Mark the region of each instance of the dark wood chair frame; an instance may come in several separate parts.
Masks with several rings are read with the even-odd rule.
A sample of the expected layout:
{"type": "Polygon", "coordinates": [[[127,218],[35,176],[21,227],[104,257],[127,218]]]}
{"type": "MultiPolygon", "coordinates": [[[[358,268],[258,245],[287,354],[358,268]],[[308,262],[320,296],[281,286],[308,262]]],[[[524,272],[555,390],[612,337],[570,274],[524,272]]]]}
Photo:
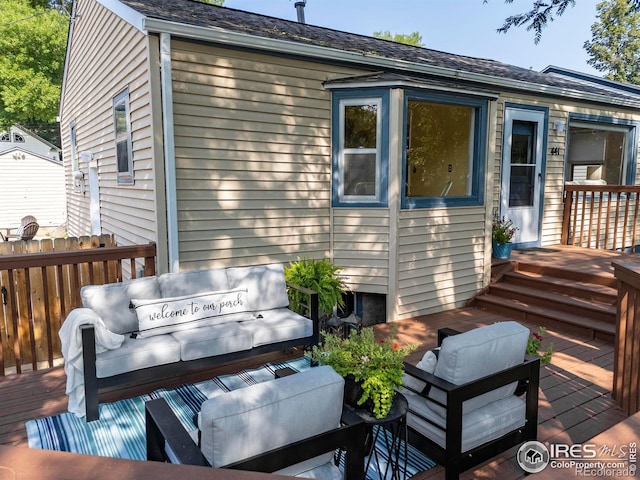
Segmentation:
{"type": "MultiPolygon", "coordinates": [[[[341,418],[342,425],[326,432],[261,454],[223,467],[222,468],[270,473],[325,453],[340,449],[346,451],[345,466],[345,478],[351,480],[364,480],[366,430],[365,425],[361,418],[345,408],[341,418]]],[[[180,463],[190,465],[211,466],[191,437],[163,398],[150,401],[145,404],[147,450],[147,460],[168,462],[165,450],[166,444],[170,446],[180,463]]]]}
{"type": "Polygon", "coordinates": [[[154,381],[160,378],[174,378],[192,372],[210,367],[214,365],[241,359],[270,352],[281,351],[300,346],[308,348],[319,343],[319,311],[318,294],[310,289],[290,284],[287,287],[298,290],[307,296],[308,302],[305,306],[308,318],[313,321],[313,331],[311,336],[280,342],[262,345],[251,349],[187,361],[183,361],[136,370],[104,378],[98,378],[96,370],[96,355],[95,332],[93,325],[81,325],[83,355],[84,383],[87,422],[99,419],[99,393],[101,389],[106,389],[118,386],[133,386],[154,381]]]}
{"type": "MultiPolygon", "coordinates": [[[[433,422],[421,417],[425,421],[445,433],[446,444],[443,448],[408,425],[408,433],[409,443],[424,453],[437,463],[445,467],[445,479],[450,480],[458,479],[461,473],[491,458],[512,447],[528,441],[537,439],[538,415],[538,398],[540,358],[526,355],[523,363],[477,380],[461,385],[454,385],[405,362],[405,373],[445,392],[447,399],[445,404],[429,399],[434,403],[447,409],[446,427],[442,428],[433,422]],[[463,402],[500,387],[510,384],[515,381],[526,383],[526,402],[525,425],[510,432],[497,439],[491,441],[465,452],[461,452],[462,440],[462,410],[463,402]]],[[[438,346],[447,336],[459,333],[451,329],[441,329],[438,333],[438,346]]],[[[415,392],[427,398],[429,393],[415,392]]],[[[410,413],[418,416],[414,411],[410,413]]],[[[427,388],[422,392],[428,392],[427,388]]]]}

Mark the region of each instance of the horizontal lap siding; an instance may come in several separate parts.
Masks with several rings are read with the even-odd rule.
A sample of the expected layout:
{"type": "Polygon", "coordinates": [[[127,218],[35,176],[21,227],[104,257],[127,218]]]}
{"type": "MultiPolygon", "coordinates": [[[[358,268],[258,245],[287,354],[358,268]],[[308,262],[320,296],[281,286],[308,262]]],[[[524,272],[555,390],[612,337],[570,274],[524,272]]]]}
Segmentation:
{"type": "Polygon", "coordinates": [[[472,208],[426,209],[401,212],[399,222],[398,255],[398,303],[397,314],[399,319],[422,315],[459,307],[483,288],[484,275],[485,221],[485,207],[472,208]]]}
{"type": "MultiPolygon", "coordinates": [[[[65,158],[70,159],[69,123],[75,119],[78,151],[91,151],[98,164],[101,222],[103,233],[114,233],[120,245],[145,243],[157,240],[155,205],[152,136],[148,54],[146,36],[94,1],[81,0],[77,8],[82,14],[75,22],[70,54],[71,58],[66,79],[61,127],[65,158]],[[112,99],[126,88],[129,90],[133,153],[134,185],[120,186],[117,182],[112,99]]],[[[86,194],[72,189],[71,162],[65,160],[69,232],[76,235],[90,234],[88,165],[79,165],[85,174],[86,194]]]]}
{"type": "Polygon", "coordinates": [[[361,292],[384,294],[388,293],[389,275],[389,212],[385,209],[333,209],[333,250],[335,263],[343,268],[341,273],[350,289],[361,292]]]}
{"type": "Polygon", "coordinates": [[[283,58],[176,41],[172,45],[172,63],[179,244],[181,269],[291,261],[300,256],[317,258],[330,256],[330,185],[331,163],[330,131],[331,95],[321,87],[324,80],[354,72],[332,67],[283,58]]]}

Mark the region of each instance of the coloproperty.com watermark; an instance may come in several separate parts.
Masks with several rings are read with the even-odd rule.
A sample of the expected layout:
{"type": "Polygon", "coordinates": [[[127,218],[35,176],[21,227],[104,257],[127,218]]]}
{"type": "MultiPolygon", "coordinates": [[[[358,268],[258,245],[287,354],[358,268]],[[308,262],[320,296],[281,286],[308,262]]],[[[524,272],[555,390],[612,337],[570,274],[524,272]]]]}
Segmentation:
{"type": "Polygon", "coordinates": [[[546,469],[559,469],[572,471],[578,477],[605,478],[603,477],[623,478],[636,477],[638,456],[637,450],[638,445],[635,441],[626,444],[612,445],[588,443],[571,445],[563,444],[543,443],[536,441],[527,441],[518,449],[517,460],[522,469],[528,473],[538,473],[546,469]]]}

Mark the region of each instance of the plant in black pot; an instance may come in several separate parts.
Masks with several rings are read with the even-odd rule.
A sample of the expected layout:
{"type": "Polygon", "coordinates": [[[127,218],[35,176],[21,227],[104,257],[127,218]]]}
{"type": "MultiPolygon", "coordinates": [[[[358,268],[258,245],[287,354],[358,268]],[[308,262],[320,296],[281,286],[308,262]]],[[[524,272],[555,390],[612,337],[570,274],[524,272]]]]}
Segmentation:
{"type": "Polygon", "coordinates": [[[345,402],[353,405],[369,409],[376,418],[384,418],[388,413],[391,407],[396,388],[402,387],[402,379],[404,371],[404,358],[418,347],[415,345],[400,346],[394,339],[398,327],[392,327],[389,335],[381,340],[376,340],[373,328],[365,328],[358,332],[353,330],[347,339],[331,334],[326,335],[322,346],[315,346],[308,355],[311,360],[323,365],[330,365],[339,374],[345,377],[345,402]],[[349,389],[352,380],[362,389],[354,393],[349,389]]]}
{"type": "MultiPolygon", "coordinates": [[[[338,274],[342,268],[334,264],[325,258],[320,259],[300,258],[285,268],[285,278],[288,283],[310,289],[318,293],[319,301],[319,311],[327,317],[331,316],[335,307],[342,307],[344,303],[343,295],[346,290],[345,284],[338,274]]],[[[304,313],[305,295],[298,291],[292,289],[289,291],[290,305],[291,309],[298,313],[304,313]]]]}

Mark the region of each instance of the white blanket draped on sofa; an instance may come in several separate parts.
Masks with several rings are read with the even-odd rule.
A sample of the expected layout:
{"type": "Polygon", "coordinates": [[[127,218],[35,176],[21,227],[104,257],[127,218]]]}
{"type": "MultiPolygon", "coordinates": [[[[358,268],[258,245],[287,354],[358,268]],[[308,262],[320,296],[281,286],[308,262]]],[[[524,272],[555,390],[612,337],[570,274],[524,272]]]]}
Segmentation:
{"type": "Polygon", "coordinates": [[[65,360],[64,368],[67,376],[66,391],[69,398],[68,411],[73,413],[79,417],[85,417],[85,403],[82,346],[82,334],[80,326],[86,324],[94,325],[96,334],[96,354],[109,350],[119,348],[125,340],[125,336],[111,332],[106,328],[101,318],[89,308],[76,308],[68,315],[59,332],[62,352],[65,360]]]}

